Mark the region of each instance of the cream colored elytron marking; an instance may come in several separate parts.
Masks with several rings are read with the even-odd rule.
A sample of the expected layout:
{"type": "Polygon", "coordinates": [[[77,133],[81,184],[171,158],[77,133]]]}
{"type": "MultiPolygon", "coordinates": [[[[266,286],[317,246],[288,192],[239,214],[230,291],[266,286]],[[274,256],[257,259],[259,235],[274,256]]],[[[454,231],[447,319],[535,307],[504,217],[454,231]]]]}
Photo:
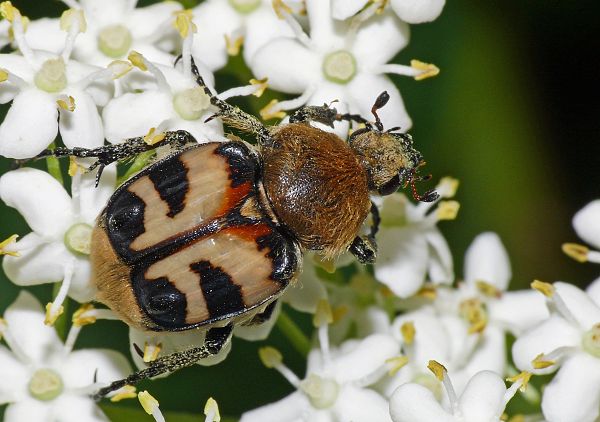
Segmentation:
{"type": "Polygon", "coordinates": [[[276,293],[282,288],[280,284],[270,279],[272,268],[272,261],[264,255],[270,252],[268,248],[259,251],[255,242],[243,239],[230,233],[217,233],[155,263],[148,268],[144,276],[151,283],[153,279],[165,277],[180,291],[185,294],[187,302],[186,324],[193,324],[208,320],[210,317],[201,287],[200,275],[190,269],[190,265],[203,260],[208,261],[215,267],[219,267],[228,274],[235,284],[241,287],[242,297],[246,307],[250,307],[261,302],[276,293]]]}
{"type": "Polygon", "coordinates": [[[208,145],[183,153],[179,158],[187,170],[188,191],[185,197],[183,210],[172,218],[168,216],[169,208],[168,204],[160,198],[159,193],[148,176],[144,176],[132,183],[127,189],[139,197],[146,204],[144,216],[144,232],[131,243],[130,248],[135,251],[143,250],[156,244],[181,232],[188,231],[202,224],[208,219],[212,218],[223,204],[225,191],[229,188],[229,167],[225,158],[213,153],[218,145],[208,145]]]}

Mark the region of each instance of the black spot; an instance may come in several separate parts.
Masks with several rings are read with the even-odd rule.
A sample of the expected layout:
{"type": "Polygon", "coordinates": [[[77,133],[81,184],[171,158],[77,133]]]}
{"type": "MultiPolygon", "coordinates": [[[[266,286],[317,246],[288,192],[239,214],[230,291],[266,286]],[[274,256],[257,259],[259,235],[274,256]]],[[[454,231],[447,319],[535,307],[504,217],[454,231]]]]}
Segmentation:
{"type": "Polygon", "coordinates": [[[144,270],[132,271],[132,278],[135,295],[140,306],[157,326],[163,329],[176,329],[186,326],[187,301],[185,295],[178,290],[165,276],[155,280],[148,280],[144,279],[144,270]]]}
{"type": "Polygon", "coordinates": [[[113,195],[104,213],[108,236],[116,252],[128,262],[132,257],[132,253],[129,248],[131,243],[139,236],[144,233],[144,221],[145,203],[137,196],[123,188],[113,195]]]}
{"type": "Polygon", "coordinates": [[[226,142],[219,146],[214,152],[226,158],[229,166],[231,185],[234,188],[249,181],[254,183],[259,173],[259,164],[256,158],[248,147],[244,144],[240,142],[226,142]]]}
{"type": "Polygon", "coordinates": [[[228,274],[219,267],[212,266],[209,261],[203,260],[190,265],[190,268],[200,276],[200,287],[203,293],[211,319],[218,318],[227,315],[236,314],[245,310],[240,286],[236,285],[228,274]]]}
{"type": "Polygon", "coordinates": [[[162,200],[168,204],[169,208],[168,216],[172,218],[183,210],[185,206],[185,198],[189,189],[189,185],[187,175],[187,170],[179,157],[175,157],[166,161],[164,165],[157,166],[147,173],[149,177],[162,200]]]}
{"type": "Polygon", "coordinates": [[[267,256],[272,260],[273,270],[270,278],[280,283],[284,287],[290,282],[298,270],[298,253],[299,249],[295,241],[278,227],[272,230],[270,234],[260,237],[256,241],[260,250],[268,247],[270,250],[267,256]]]}

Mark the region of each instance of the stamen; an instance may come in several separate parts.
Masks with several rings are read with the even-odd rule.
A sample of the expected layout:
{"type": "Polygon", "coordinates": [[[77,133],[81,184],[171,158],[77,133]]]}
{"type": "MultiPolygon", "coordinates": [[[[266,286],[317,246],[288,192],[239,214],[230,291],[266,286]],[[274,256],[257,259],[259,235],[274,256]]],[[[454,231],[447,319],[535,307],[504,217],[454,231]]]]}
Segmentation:
{"type": "Polygon", "coordinates": [[[7,81],[9,76],[8,71],[5,70],[0,68],[0,83],[7,81]]]}
{"type": "Polygon", "coordinates": [[[21,362],[25,364],[31,363],[31,360],[28,355],[24,352],[19,343],[14,337],[9,329],[8,330],[8,325],[5,319],[0,318],[0,340],[4,339],[5,343],[8,345],[12,352],[17,358],[21,362]]]}
{"type": "Polygon", "coordinates": [[[64,95],[60,95],[56,101],[58,107],[66,111],[73,112],[75,109],[75,99],[71,96],[64,95]]]}
{"type": "Polygon", "coordinates": [[[530,287],[538,291],[548,298],[552,298],[555,292],[555,288],[552,284],[538,280],[534,280],[531,284],[530,287]]]}
{"type": "Polygon", "coordinates": [[[63,60],[68,61],[72,52],[77,35],[80,33],[86,32],[87,24],[84,15],[83,10],[79,9],[68,9],[62,13],[60,20],[60,29],[67,32],[67,36],[62,54],[63,60]]]}
{"type": "Polygon", "coordinates": [[[267,78],[261,80],[251,79],[249,85],[238,87],[231,88],[219,94],[218,97],[219,99],[226,100],[233,97],[240,96],[244,96],[253,95],[259,98],[264,92],[267,87],[267,78]]]}
{"type": "Polygon", "coordinates": [[[468,333],[471,334],[479,333],[483,332],[487,325],[488,321],[487,313],[482,302],[477,298],[463,300],[459,306],[460,316],[469,323],[468,333]]]}
{"type": "Polygon", "coordinates": [[[393,376],[409,362],[409,358],[406,356],[401,355],[396,357],[390,358],[385,361],[389,368],[388,373],[389,376],[393,376]]]}
{"type": "Polygon", "coordinates": [[[395,64],[386,64],[377,66],[373,69],[375,73],[391,73],[406,76],[413,77],[417,82],[437,75],[440,73],[440,69],[433,64],[426,63],[416,60],[411,60],[411,66],[395,64]]]}
{"type": "Polygon", "coordinates": [[[184,76],[189,79],[192,79],[191,59],[191,55],[193,40],[193,34],[197,32],[197,27],[193,21],[193,14],[191,9],[182,10],[174,12],[175,18],[173,25],[180,35],[183,40],[182,49],[183,71],[184,76]]]}
{"type": "Polygon", "coordinates": [[[566,357],[578,351],[578,348],[574,347],[562,346],[564,347],[559,347],[547,354],[541,353],[532,360],[532,365],[534,369],[543,369],[560,363],[566,357]]]}
{"type": "Polygon", "coordinates": [[[416,294],[416,296],[425,298],[434,301],[437,297],[437,290],[435,285],[431,284],[425,284],[416,294]]]}
{"type": "Polygon", "coordinates": [[[207,401],[204,408],[204,413],[206,417],[204,422],[220,422],[221,418],[218,405],[216,401],[211,397],[207,401]]]}
{"type": "Polygon", "coordinates": [[[66,297],[71,284],[74,270],[74,258],[69,260],[64,267],[65,275],[58,293],[53,302],[47,304],[46,309],[46,315],[44,323],[50,326],[54,325],[58,317],[64,312],[64,308],[62,305],[66,297]]]}
{"type": "Polygon", "coordinates": [[[411,67],[419,71],[420,73],[414,79],[418,81],[428,78],[436,76],[439,74],[440,70],[438,67],[433,64],[421,62],[421,61],[413,59],[411,62],[411,67]]]}
{"type": "Polygon", "coordinates": [[[21,15],[20,11],[15,7],[14,7],[10,1],[5,1],[0,4],[0,15],[10,22],[13,35],[19,49],[29,64],[33,67],[37,67],[37,62],[33,52],[26,41],[24,36],[25,26],[28,21],[27,17],[21,15]]]}
{"type": "MultiPolygon", "coordinates": [[[[149,71],[156,80],[159,89],[165,92],[170,92],[170,87],[166,80],[164,75],[155,65],[150,62],[141,54],[135,51],[131,51],[128,56],[128,60],[136,67],[143,71],[149,71]]],[[[190,59],[190,56],[187,57],[190,59]]]]}
{"type": "Polygon", "coordinates": [[[504,395],[503,403],[505,408],[508,403],[515,395],[517,390],[524,392],[527,388],[529,382],[532,375],[531,373],[524,371],[515,376],[505,379],[509,382],[514,383],[507,390],[504,395]]]}
{"type": "Polygon", "coordinates": [[[312,41],[309,36],[305,33],[300,24],[293,16],[293,12],[291,8],[282,0],[273,0],[272,2],[273,8],[279,19],[285,20],[286,22],[293,32],[297,40],[301,42],[305,46],[310,49],[313,49],[313,45],[312,41]]]}
{"type": "Polygon", "coordinates": [[[159,403],[147,390],[138,393],[138,399],[146,413],[153,416],[156,422],[165,422],[164,416],[162,414],[159,408],[159,403]]]}
{"type": "Polygon", "coordinates": [[[265,107],[260,110],[260,114],[263,120],[267,120],[275,118],[284,118],[286,114],[283,110],[287,110],[296,109],[306,104],[308,100],[313,94],[316,88],[314,87],[309,87],[303,94],[296,98],[291,100],[282,101],[280,102],[275,99],[268,103],[265,107]]]}
{"type": "Polygon", "coordinates": [[[575,243],[564,243],[562,246],[562,250],[566,255],[575,260],[581,263],[584,263],[588,261],[589,248],[583,245],[575,243]]]}
{"type": "Polygon", "coordinates": [[[545,295],[562,317],[566,319],[570,324],[580,327],[578,320],[577,320],[553,285],[549,283],[537,280],[531,283],[531,287],[545,295]]]}
{"type": "Polygon", "coordinates": [[[241,36],[231,36],[231,38],[228,34],[224,34],[226,46],[226,50],[229,56],[236,56],[240,53],[241,47],[244,41],[244,37],[240,35],[241,36]]]}
{"type": "Polygon", "coordinates": [[[72,325],[66,338],[64,349],[67,354],[72,351],[79,334],[83,326],[95,323],[97,319],[103,319],[114,320],[119,318],[109,309],[96,309],[91,303],[87,303],[80,306],[78,310],[73,313],[72,320],[72,325]]]}
{"type": "Polygon", "coordinates": [[[313,319],[313,324],[318,330],[318,336],[322,353],[324,366],[327,367],[330,365],[331,361],[330,348],[328,330],[328,325],[333,322],[333,316],[330,304],[326,299],[321,299],[318,303],[313,319]]]}
{"type": "Polygon", "coordinates": [[[593,356],[600,358],[600,323],[597,323],[590,329],[584,333],[582,341],[582,345],[584,350],[593,356]]]}
{"type": "Polygon", "coordinates": [[[165,139],[166,135],[164,132],[158,132],[156,128],[154,127],[153,127],[149,129],[148,134],[144,135],[143,139],[145,143],[151,146],[155,144],[160,142],[165,139]]]}
{"type": "Polygon", "coordinates": [[[456,219],[460,206],[459,201],[450,200],[448,201],[441,201],[438,206],[436,212],[437,219],[441,221],[444,220],[452,220],[456,219]]]}
{"type": "Polygon", "coordinates": [[[300,384],[300,380],[293,371],[286,366],[283,362],[282,356],[280,352],[276,349],[272,347],[268,346],[258,349],[259,357],[264,366],[268,368],[272,368],[276,370],[293,386],[297,388],[300,384]]]}
{"type": "Polygon", "coordinates": [[[15,243],[19,235],[15,234],[13,234],[6,239],[0,242],[0,256],[3,255],[7,255],[15,257],[17,257],[20,255],[18,251],[11,250],[11,247],[7,248],[8,245],[15,243]]]}
{"type": "Polygon", "coordinates": [[[477,280],[476,279],[475,284],[479,292],[483,294],[485,296],[492,298],[500,298],[502,295],[502,291],[493,285],[489,283],[482,280],[477,280]]]}
{"type": "Polygon", "coordinates": [[[130,385],[126,385],[115,392],[117,393],[115,394],[110,397],[110,401],[114,403],[115,402],[119,402],[126,399],[131,399],[137,397],[136,387],[130,385]]]}
{"type": "Polygon", "coordinates": [[[408,345],[412,345],[413,344],[416,332],[415,326],[413,321],[410,321],[403,323],[400,328],[401,333],[403,338],[404,344],[408,345]]]}
{"type": "Polygon", "coordinates": [[[456,193],[459,186],[459,180],[451,177],[443,177],[438,184],[435,189],[437,191],[441,198],[449,198],[454,197],[456,193]]]}
{"type": "Polygon", "coordinates": [[[145,363],[149,363],[154,361],[157,359],[160,352],[162,348],[162,343],[154,344],[146,342],[145,341],[144,348],[143,360],[145,363]]]}
{"type": "Polygon", "coordinates": [[[455,414],[458,409],[458,401],[457,396],[450,379],[446,368],[441,364],[434,360],[430,360],[428,365],[428,369],[434,374],[439,381],[441,381],[445,388],[448,396],[451,407],[452,413],[455,414]]]}

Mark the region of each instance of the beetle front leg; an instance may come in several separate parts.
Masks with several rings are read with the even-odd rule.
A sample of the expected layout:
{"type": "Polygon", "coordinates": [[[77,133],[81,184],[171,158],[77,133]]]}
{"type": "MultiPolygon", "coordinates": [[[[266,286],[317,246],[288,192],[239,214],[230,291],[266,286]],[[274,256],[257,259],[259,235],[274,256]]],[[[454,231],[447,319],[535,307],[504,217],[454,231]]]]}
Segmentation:
{"type": "Polygon", "coordinates": [[[108,394],[121,388],[127,385],[134,385],[143,380],[155,377],[162,374],[175,371],[192,365],[196,363],[200,360],[219,353],[230,337],[233,327],[231,324],[224,327],[213,328],[208,331],[203,345],[199,347],[195,347],[184,351],[174,353],[160,358],[152,362],[149,367],[134,373],[123,379],[115,381],[110,384],[106,387],[100,389],[92,395],[92,399],[99,401],[108,394]]]}
{"type": "Polygon", "coordinates": [[[290,123],[308,123],[309,121],[313,121],[321,123],[333,128],[336,121],[343,121],[354,122],[364,124],[370,127],[370,123],[360,115],[347,113],[343,114],[338,113],[336,109],[326,104],[322,106],[305,106],[299,109],[290,116],[290,123]]]}
{"type": "Polygon", "coordinates": [[[379,229],[380,221],[381,221],[379,211],[375,203],[371,202],[371,207],[370,211],[372,218],[372,222],[369,234],[365,236],[357,236],[352,243],[349,250],[358,260],[360,262],[364,264],[371,264],[375,262],[377,250],[376,235],[379,229]]]}

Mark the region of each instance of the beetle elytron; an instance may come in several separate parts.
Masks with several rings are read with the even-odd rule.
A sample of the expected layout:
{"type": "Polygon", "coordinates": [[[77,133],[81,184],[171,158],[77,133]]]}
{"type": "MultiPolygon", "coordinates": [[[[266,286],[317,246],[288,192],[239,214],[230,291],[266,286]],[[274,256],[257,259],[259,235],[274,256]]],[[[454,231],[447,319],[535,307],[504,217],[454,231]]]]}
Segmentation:
{"type": "Polygon", "coordinates": [[[186,131],[167,131],[164,140],[149,146],[141,137],[94,149],[61,148],[45,151],[39,155],[94,157],[99,178],[104,166],[159,146],[170,145],[175,152],[144,169],[118,188],[99,217],[92,236],[91,262],[99,299],[131,326],[148,331],[208,330],[205,344],[158,359],[142,370],[99,390],[94,397],[98,399],[124,385],[193,364],[198,360],[218,352],[230,336],[233,325],[259,323],[268,318],[276,301],[297,275],[301,265],[303,250],[316,250],[330,259],[348,250],[362,263],[373,263],[376,256],[375,236],[379,221],[377,209],[370,199],[370,191],[387,196],[402,186],[411,185],[414,199],[433,202],[438,196],[434,191],[418,194],[413,183],[424,178],[417,175],[418,168],[424,164],[421,154],[414,149],[411,136],[398,132],[396,128],[385,131],[376,111],[390,99],[386,92],[379,95],[372,109],[374,124],[359,115],[341,114],[328,106],[306,106],[294,113],[287,124],[267,128],[256,119],[216,97],[205,84],[194,64],[194,76],[218,111],[216,115],[229,125],[256,136],[257,148],[240,141],[200,144],[186,131]],[[364,127],[353,132],[348,141],[310,125],[310,120],[332,126],[342,120],[362,123],[364,127]],[[367,235],[358,234],[371,211],[373,223],[367,235]]]}

